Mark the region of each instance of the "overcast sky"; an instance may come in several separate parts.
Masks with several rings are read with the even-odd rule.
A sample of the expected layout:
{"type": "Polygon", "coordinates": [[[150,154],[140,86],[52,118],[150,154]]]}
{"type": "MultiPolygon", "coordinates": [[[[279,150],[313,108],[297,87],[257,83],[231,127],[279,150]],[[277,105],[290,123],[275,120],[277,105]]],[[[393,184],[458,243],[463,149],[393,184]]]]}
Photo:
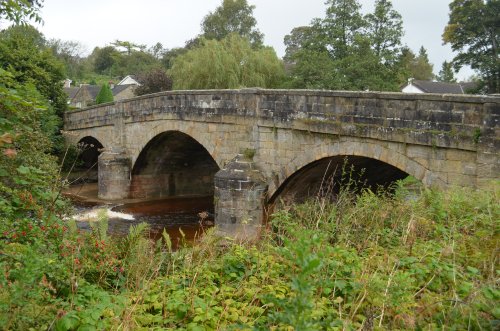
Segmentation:
{"type": "MultiPolygon", "coordinates": [[[[185,42],[200,33],[200,24],[204,16],[221,4],[222,0],[87,0],[45,0],[41,15],[45,23],[39,28],[47,38],[80,41],[90,53],[95,46],[102,47],[117,39],[129,41],[150,46],[160,41],[165,48],[181,47],[185,42]]],[[[448,20],[449,0],[393,0],[393,6],[403,17],[405,35],[402,41],[416,53],[422,44],[428,51],[430,60],[434,65],[434,72],[438,73],[444,60],[449,61],[454,57],[450,47],[442,45],[441,35],[448,20]]],[[[285,48],[282,39],[295,27],[309,24],[313,18],[324,17],[326,7],[323,0],[248,0],[249,4],[255,5],[254,15],[257,20],[258,27],[265,35],[265,44],[273,46],[280,57],[284,55],[285,48]]],[[[360,0],[364,13],[372,11],[375,0],[360,0]]],[[[462,70],[458,78],[464,79],[473,73],[469,70],[462,70]]]]}

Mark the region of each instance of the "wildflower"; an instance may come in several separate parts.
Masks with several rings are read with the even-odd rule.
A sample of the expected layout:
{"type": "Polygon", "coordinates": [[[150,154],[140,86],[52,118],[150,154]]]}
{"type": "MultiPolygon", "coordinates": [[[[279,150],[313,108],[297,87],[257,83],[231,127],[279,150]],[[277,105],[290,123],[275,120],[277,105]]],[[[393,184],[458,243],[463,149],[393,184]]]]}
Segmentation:
{"type": "Polygon", "coordinates": [[[13,158],[17,155],[17,151],[14,149],[8,148],[10,149],[5,149],[3,152],[4,155],[9,158],[13,158]]]}

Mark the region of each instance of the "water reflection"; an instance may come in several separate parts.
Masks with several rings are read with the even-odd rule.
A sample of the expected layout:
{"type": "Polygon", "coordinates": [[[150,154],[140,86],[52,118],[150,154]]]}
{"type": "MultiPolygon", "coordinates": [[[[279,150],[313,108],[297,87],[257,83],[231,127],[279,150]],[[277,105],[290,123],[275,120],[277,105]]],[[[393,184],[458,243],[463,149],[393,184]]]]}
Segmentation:
{"type": "Polygon", "coordinates": [[[175,248],[183,240],[189,242],[200,236],[209,228],[213,226],[213,196],[197,197],[181,197],[144,201],[135,201],[112,204],[106,204],[95,199],[75,198],[75,196],[69,196],[73,199],[76,212],[75,217],[79,229],[90,230],[90,222],[96,221],[98,214],[104,211],[108,218],[108,234],[115,236],[124,236],[128,234],[130,226],[145,222],[150,226],[149,237],[156,240],[161,239],[164,228],[167,231],[175,248]]]}

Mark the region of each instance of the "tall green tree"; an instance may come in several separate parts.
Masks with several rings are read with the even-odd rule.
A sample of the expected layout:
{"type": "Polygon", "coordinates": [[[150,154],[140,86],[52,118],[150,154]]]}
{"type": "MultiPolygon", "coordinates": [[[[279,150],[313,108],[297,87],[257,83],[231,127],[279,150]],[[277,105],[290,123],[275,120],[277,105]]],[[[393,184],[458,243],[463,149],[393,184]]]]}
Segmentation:
{"type": "Polygon", "coordinates": [[[286,37],[288,54],[286,60],[292,63],[290,87],[299,88],[344,89],[349,89],[343,66],[350,65],[351,60],[356,56],[357,47],[361,44],[366,45],[363,41],[363,30],[366,26],[366,22],[360,12],[361,7],[357,0],[327,0],[326,16],[322,19],[314,19],[309,27],[292,30],[291,34],[286,37]]]}
{"type": "Polygon", "coordinates": [[[409,47],[403,47],[401,54],[398,61],[398,64],[400,72],[400,82],[405,82],[411,78],[419,80],[431,80],[434,78],[433,69],[433,65],[429,61],[426,49],[422,45],[419,50],[419,54],[417,56],[409,47]]]}
{"type": "Polygon", "coordinates": [[[442,65],[442,68],[439,73],[436,77],[438,81],[445,82],[456,82],[455,76],[454,75],[452,63],[445,61],[444,61],[442,65]]]}
{"type": "Polygon", "coordinates": [[[210,12],[203,20],[201,24],[202,28],[202,38],[221,40],[234,33],[249,39],[251,43],[254,47],[260,47],[263,43],[263,34],[256,28],[257,22],[253,15],[254,6],[248,4],[247,0],[223,0],[222,3],[214,12],[210,12]]]}
{"type": "Polygon", "coordinates": [[[352,48],[363,36],[363,30],[368,24],[361,14],[361,6],[357,0],[328,0],[326,3],[327,7],[325,19],[319,20],[315,20],[313,24],[318,26],[317,29],[322,35],[324,45],[330,54],[334,59],[342,59],[352,54],[352,48]]]}
{"type": "Polygon", "coordinates": [[[325,18],[313,20],[310,26],[297,28],[284,38],[287,49],[285,60],[290,68],[290,74],[286,86],[299,88],[344,89],[351,90],[397,90],[399,85],[399,71],[397,65],[401,35],[400,16],[393,10],[389,1],[378,0],[375,13],[362,17],[361,12],[361,6],[357,0],[328,0],[325,18]]]}
{"type": "Polygon", "coordinates": [[[310,26],[301,26],[293,29],[289,34],[284,37],[284,44],[286,47],[284,59],[287,62],[294,62],[294,56],[309,43],[312,41],[312,37],[314,33],[310,26]]]}
{"type": "Polygon", "coordinates": [[[417,57],[412,69],[413,78],[421,80],[432,80],[434,77],[433,70],[433,66],[430,62],[428,57],[427,50],[422,46],[421,46],[417,57]]]}
{"type": "Polygon", "coordinates": [[[499,55],[500,33],[500,0],[454,0],[449,5],[450,9],[449,20],[442,36],[444,42],[450,44],[453,50],[459,53],[453,60],[455,68],[458,69],[466,65],[470,65],[472,69],[477,70],[485,87],[485,92],[494,93],[500,93],[500,59],[499,55]]]}
{"type": "Polygon", "coordinates": [[[114,99],[110,86],[107,84],[103,84],[97,96],[96,97],[96,104],[101,104],[109,102],[112,102],[114,99]]]}
{"type": "Polygon", "coordinates": [[[365,16],[368,23],[368,36],[372,42],[372,46],[376,56],[380,58],[382,63],[386,63],[393,64],[400,52],[401,44],[401,39],[404,33],[403,30],[403,23],[401,15],[393,9],[391,1],[387,0],[377,0],[375,4],[375,11],[365,16]]]}
{"type": "Polygon", "coordinates": [[[284,75],[284,71],[282,63],[278,58],[274,50],[269,47],[253,48],[249,40],[236,34],[232,34],[222,40],[205,40],[202,46],[195,48],[176,58],[170,72],[174,82],[174,89],[225,89],[247,87],[256,87],[271,88],[278,87],[284,75]]]}

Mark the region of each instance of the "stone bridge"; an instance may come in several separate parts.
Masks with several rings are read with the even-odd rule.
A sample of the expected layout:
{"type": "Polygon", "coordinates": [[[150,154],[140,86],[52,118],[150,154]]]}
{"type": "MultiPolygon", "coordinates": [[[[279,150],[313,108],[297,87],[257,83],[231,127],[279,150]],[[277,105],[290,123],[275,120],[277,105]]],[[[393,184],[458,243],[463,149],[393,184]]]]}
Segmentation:
{"type": "Polygon", "coordinates": [[[499,140],[500,97],[476,96],[299,90],[241,89],[227,90],[174,91],[144,96],[67,113],[64,124],[68,142],[96,145],[87,157],[97,159],[96,147],[103,148],[98,160],[99,197],[110,200],[131,197],[157,198],[171,196],[214,195],[216,224],[220,231],[243,237],[253,236],[261,227],[265,207],[283,199],[299,200],[335,187],[345,166],[355,171],[357,178],[370,187],[387,187],[396,180],[411,175],[427,186],[448,187],[453,185],[481,188],[500,175],[499,140]]]}

